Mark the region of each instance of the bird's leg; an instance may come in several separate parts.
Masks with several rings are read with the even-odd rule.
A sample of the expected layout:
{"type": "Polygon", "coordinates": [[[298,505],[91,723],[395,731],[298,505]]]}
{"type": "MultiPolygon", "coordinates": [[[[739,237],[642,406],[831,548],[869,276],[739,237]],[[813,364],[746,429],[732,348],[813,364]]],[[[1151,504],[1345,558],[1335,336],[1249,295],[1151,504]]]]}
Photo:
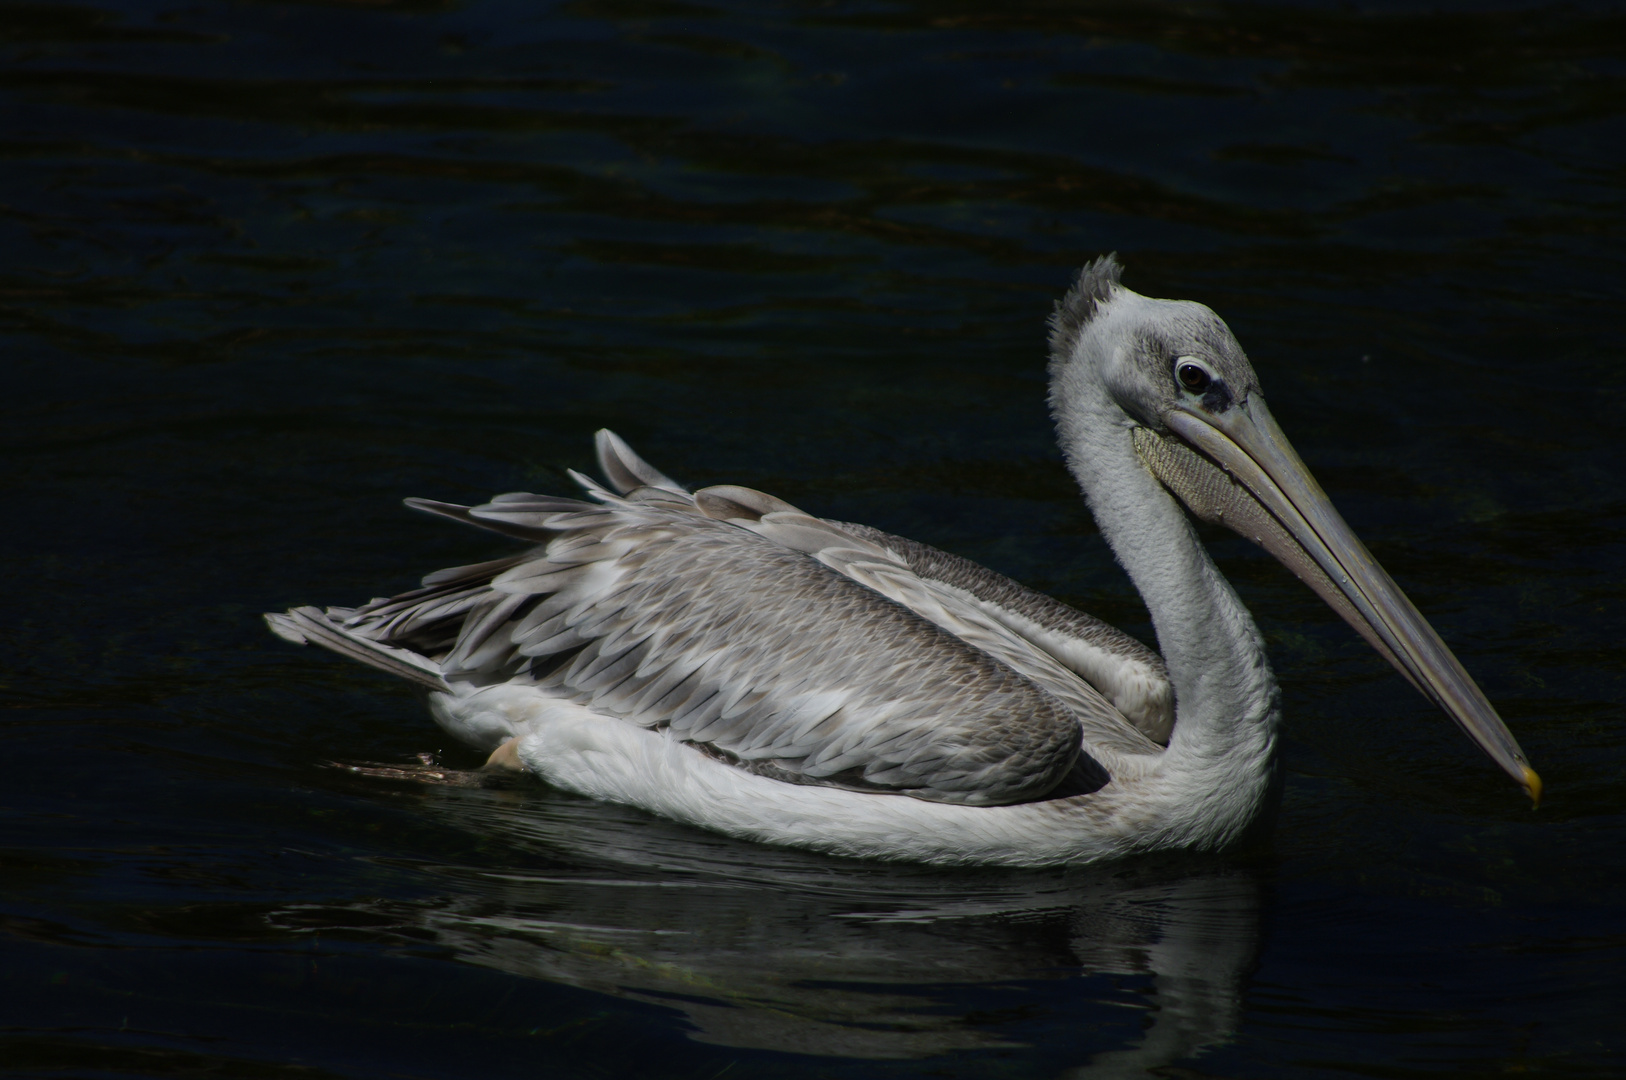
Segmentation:
{"type": "Polygon", "coordinates": [[[506,740],[491,753],[482,771],[523,772],[528,771],[518,753],[518,736],[506,740]]]}
{"type": "Polygon", "coordinates": [[[397,765],[374,762],[351,763],[327,762],[328,766],[359,776],[424,784],[467,787],[503,786],[513,777],[527,771],[517,753],[517,738],[510,738],[493,752],[484,766],[477,770],[464,770],[449,768],[438,763],[434,755],[426,753],[418,754],[418,765],[397,765]]]}

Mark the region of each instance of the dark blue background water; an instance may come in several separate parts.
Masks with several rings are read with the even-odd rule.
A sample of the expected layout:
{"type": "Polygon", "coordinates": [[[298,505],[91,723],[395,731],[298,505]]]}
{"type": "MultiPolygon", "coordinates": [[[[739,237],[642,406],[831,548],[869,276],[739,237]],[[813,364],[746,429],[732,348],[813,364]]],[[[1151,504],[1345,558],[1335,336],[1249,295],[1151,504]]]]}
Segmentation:
{"type": "Polygon", "coordinates": [[[18,1075],[859,1077],[1220,1076],[1620,1075],[1626,1068],[1626,708],[1623,304],[1626,282],[1626,16],[1606,6],[1039,3],[680,2],[124,3],[0,3],[0,329],[4,606],[0,643],[0,1069],[18,1075]],[[562,491],[605,425],[682,481],[760,486],[824,516],[869,522],[976,558],[1151,639],[1146,613],[1098,537],[1054,451],[1044,405],[1044,317],[1083,260],[1116,249],[1136,290],[1209,302],[1248,347],[1276,415],[1344,513],[1479,678],[1550,785],[1539,811],[1288,574],[1238,538],[1207,534],[1268,636],[1287,706],[1283,807],[1266,843],[1225,857],[1173,856],[1075,872],[976,873],[852,863],[737,843],[527,784],[490,790],[390,782],[329,769],[328,761],[479,763],[443,740],[404,685],[266,635],[257,613],[298,603],[347,603],[410,586],[423,571],[504,551],[503,542],[405,513],[402,495],[470,502],[507,489],[562,491]]]}

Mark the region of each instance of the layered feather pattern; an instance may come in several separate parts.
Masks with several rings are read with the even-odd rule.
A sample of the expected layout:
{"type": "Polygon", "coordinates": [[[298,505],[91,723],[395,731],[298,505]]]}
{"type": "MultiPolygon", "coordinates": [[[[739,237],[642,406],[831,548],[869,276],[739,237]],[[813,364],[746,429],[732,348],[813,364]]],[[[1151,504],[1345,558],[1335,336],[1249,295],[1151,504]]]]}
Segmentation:
{"type": "MultiPolygon", "coordinates": [[[[332,647],[392,671],[449,688],[517,685],[588,707],[607,721],[661,729],[713,756],[780,780],[904,794],[931,801],[990,806],[1097,789],[1117,770],[1160,749],[1075,672],[989,613],[976,591],[1013,595],[1021,586],[963,560],[872,530],[823,521],[751,488],[720,487],[689,494],[605,431],[599,438],[600,459],[614,492],[578,475],[594,502],[526,493],[507,494],[475,507],[408,499],[412,507],[538,544],[523,555],[431,573],[418,590],[351,609],[299,609],[280,619],[279,634],[332,647]],[[910,563],[947,567],[934,578],[920,576],[910,563]]],[[[1054,605],[1130,662],[1160,666],[1156,656],[1130,639],[1106,640],[1088,616],[1054,605]]]]}

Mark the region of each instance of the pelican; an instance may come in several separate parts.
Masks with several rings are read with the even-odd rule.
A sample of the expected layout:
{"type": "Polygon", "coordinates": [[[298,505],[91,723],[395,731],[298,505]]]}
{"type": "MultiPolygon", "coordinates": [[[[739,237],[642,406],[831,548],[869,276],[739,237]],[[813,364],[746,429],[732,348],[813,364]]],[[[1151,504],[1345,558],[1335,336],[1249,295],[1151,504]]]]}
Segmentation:
{"type": "Polygon", "coordinates": [[[420,589],[353,608],[301,607],[265,617],[279,637],[322,646],[420,684],[436,721],[451,735],[489,755],[488,767],[527,770],[558,787],[746,839],[844,855],[945,864],[1046,865],[1088,862],[1162,848],[1219,849],[1241,838],[1268,800],[1281,720],[1280,697],[1259,629],[1201,544],[1187,514],[1234,529],[1282,561],[1538,801],[1542,784],[1496,711],[1455,657],[1347,526],[1271,417],[1252,366],[1223,320],[1201,303],[1146,298],[1124,287],[1115,254],[1090,262],[1050,318],[1050,402],[1063,454],[1107,542],[1148,605],[1162,656],[1096,619],[960,557],[867,526],[818,518],[766,493],[734,485],[685,490],[605,430],[595,440],[604,485],[572,472],[588,500],[512,492],[475,507],[408,498],[407,506],[528,542],[519,555],[428,574],[420,589]]]}

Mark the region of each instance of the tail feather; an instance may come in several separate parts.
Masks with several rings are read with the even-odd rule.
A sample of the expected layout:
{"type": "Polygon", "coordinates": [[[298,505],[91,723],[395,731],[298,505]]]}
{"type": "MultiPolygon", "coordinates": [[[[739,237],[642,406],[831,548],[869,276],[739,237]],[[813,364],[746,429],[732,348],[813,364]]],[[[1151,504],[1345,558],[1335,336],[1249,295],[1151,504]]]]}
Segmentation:
{"type": "Polygon", "coordinates": [[[268,613],[265,618],[272,632],[283,639],[299,644],[316,644],[339,654],[434,690],[445,691],[451,689],[442,677],[439,665],[413,652],[373,641],[347,630],[326,613],[314,607],[293,608],[285,614],[268,613]]]}
{"type": "Polygon", "coordinates": [[[545,530],[539,531],[535,528],[498,518],[492,519],[475,517],[472,512],[474,508],[419,498],[406,498],[402,502],[409,508],[515,538],[533,542],[547,539],[550,534],[545,530]]]}
{"type": "MultiPolygon", "coordinates": [[[[423,579],[423,587],[394,597],[377,599],[357,609],[302,607],[263,616],[274,634],[296,644],[313,644],[434,690],[448,690],[443,664],[467,659],[489,632],[527,596],[498,596],[493,610],[491,579],[542,553],[540,548],[516,556],[433,572],[423,579]]],[[[403,500],[409,508],[529,542],[546,544],[572,529],[597,522],[604,508],[583,500],[518,492],[501,495],[475,507],[417,498],[403,500]]],[[[615,434],[604,428],[595,435],[596,455],[609,487],[572,471],[571,475],[596,502],[670,504],[694,512],[687,490],[643,460],[615,434]]]]}
{"type": "Polygon", "coordinates": [[[595,446],[599,467],[609,484],[621,495],[626,495],[641,486],[657,487],[685,495],[687,490],[638,456],[621,438],[608,429],[600,429],[595,435],[595,446]]]}

